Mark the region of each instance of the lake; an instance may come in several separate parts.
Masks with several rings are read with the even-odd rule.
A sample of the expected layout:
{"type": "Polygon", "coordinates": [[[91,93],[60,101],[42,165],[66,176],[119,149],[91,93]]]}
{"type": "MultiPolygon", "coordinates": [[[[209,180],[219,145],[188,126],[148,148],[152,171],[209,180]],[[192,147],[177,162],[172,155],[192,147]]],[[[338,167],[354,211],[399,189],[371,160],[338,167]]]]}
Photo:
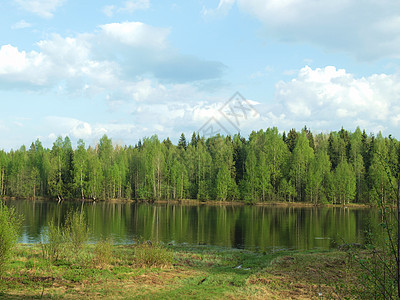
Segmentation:
{"type": "MultiPolygon", "coordinates": [[[[346,242],[352,242],[363,243],[367,231],[376,227],[378,222],[378,210],[368,208],[296,207],[264,206],[244,206],[184,205],[117,203],[97,202],[99,203],[86,203],[82,206],[86,214],[91,234],[90,238],[93,243],[103,237],[112,237],[114,242],[120,244],[131,243],[139,237],[150,240],[179,244],[184,243],[197,245],[201,244],[246,249],[258,251],[288,249],[327,249],[346,242]]],[[[23,226],[23,234],[19,242],[26,243],[37,243],[41,241],[41,235],[49,221],[53,219],[58,223],[63,223],[69,210],[82,207],[80,202],[64,202],[60,204],[53,202],[25,200],[10,200],[5,203],[11,207],[15,207],[16,211],[24,217],[23,226]]]]}

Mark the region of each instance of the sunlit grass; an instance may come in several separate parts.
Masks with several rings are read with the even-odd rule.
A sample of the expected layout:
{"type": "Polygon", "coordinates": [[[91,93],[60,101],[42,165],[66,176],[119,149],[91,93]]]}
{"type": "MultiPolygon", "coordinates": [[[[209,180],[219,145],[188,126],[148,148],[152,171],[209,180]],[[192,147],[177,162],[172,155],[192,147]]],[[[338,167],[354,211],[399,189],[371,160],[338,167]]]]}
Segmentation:
{"type": "Polygon", "coordinates": [[[3,281],[0,282],[0,299],[14,299],[22,297],[31,298],[84,299],[88,298],[139,299],[145,298],[160,299],[183,299],[187,298],[202,299],[311,299],[322,295],[329,298],[356,298],[358,269],[348,263],[348,256],[342,252],[305,252],[285,251],[272,253],[256,253],[250,251],[209,246],[189,246],[185,245],[169,246],[154,243],[138,245],[113,246],[106,240],[94,245],[85,245],[82,249],[79,260],[70,254],[51,262],[43,256],[40,245],[18,245],[13,259],[3,281]],[[146,256],[157,262],[164,263],[150,263],[146,260],[140,260],[146,256]],[[153,250],[157,253],[149,254],[149,250],[153,250]]]}

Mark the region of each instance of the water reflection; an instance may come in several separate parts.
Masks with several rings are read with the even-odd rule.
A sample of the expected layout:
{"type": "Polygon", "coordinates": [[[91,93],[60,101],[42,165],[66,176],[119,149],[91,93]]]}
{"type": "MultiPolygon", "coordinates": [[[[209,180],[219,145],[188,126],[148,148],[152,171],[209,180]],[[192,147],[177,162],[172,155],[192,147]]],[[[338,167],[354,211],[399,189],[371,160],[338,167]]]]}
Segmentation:
{"type": "MultiPolygon", "coordinates": [[[[376,210],[367,209],[292,207],[226,206],[214,206],[162,205],[109,203],[102,202],[94,204],[88,203],[83,205],[91,232],[91,240],[95,241],[102,237],[112,237],[116,243],[132,243],[133,239],[140,237],[165,242],[197,244],[207,244],[264,251],[273,248],[307,249],[316,248],[330,248],[335,240],[340,244],[344,242],[363,242],[366,230],[370,230],[378,222],[376,210]]],[[[59,205],[53,202],[47,202],[24,200],[6,201],[9,206],[15,207],[18,213],[24,216],[23,236],[20,241],[31,243],[40,242],[41,234],[50,220],[54,219],[56,223],[60,224],[64,222],[68,210],[82,207],[80,203],[64,202],[59,205]]]]}

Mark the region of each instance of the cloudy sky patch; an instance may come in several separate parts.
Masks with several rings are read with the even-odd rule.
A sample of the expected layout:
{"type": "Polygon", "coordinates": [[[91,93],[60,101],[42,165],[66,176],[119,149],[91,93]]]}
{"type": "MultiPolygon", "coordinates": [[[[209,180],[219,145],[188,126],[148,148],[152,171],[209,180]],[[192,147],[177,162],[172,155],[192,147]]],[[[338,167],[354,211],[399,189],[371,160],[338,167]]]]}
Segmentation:
{"type": "Polygon", "coordinates": [[[169,137],[176,142],[182,132],[190,136],[212,119],[227,128],[230,134],[240,133],[246,136],[253,130],[275,126],[281,130],[300,129],[306,126],[315,132],[345,129],[365,128],[368,133],[382,131],[400,138],[400,86],[399,82],[400,24],[400,5],[398,1],[364,1],[361,8],[358,1],[259,0],[177,1],[173,3],[148,0],[97,1],[43,0],[15,0],[2,3],[3,17],[0,22],[0,97],[2,104],[0,128],[0,149],[14,149],[40,138],[50,148],[55,137],[68,135],[74,143],[82,137],[88,144],[95,143],[104,133],[119,142],[134,144],[142,137],[157,134],[163,139],[169,137]],[[220,110],[237,91],[258,113],[237,119],[238,112],[232,111],[230,116],[236,116],[233,122],[220,110]]]}

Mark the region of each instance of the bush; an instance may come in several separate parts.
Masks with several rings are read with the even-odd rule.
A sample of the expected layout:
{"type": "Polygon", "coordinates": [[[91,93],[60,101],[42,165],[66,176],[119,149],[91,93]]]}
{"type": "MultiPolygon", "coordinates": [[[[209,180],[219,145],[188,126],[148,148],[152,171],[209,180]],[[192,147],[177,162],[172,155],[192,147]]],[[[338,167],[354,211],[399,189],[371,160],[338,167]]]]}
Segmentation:
{"type": "Polygon", "coordinates": [[[70,243],[75,254],[79,254],[82,249],[84,244],[88,241],[89,235],[89,230],[87,225],[85,216],[84,212],[79,210],[73,211],[71,210],[68,214],[66,220],[64,228],[64,234],[66,241],[70,243]]]}
{"type": "Polygon", "coordinates": [[[56,261],[60,256],[62,252],[65,242],[63,231],[60,227],[55,225],[54,221],[50,221],[46,230],[44,234],[44,240],[42,243],[43,254],[45,258],[52,262],[56,261]]]}
{"type": "Polygon", "coordinates": [[[109,239],[103,239],[96,244],[95,249],[94,248],[95,261],[98,266],[103,266],[109,264],[112,258],[113,250],[113,244],[112,239],[107,238],[109,239]]]}
{"type": "Polygon", "coordinates": [[[0,278],[2,275],[6,268],[8,261],[10,258],[13,248],[17,242],[20,224],[20,220],[17,216],[13,208],[8,208],[0,201],[0,278]]]}
{"type": "Polygon", "coordinates": [[[162,245],[158,243],[144,242],[136,246],[134,251],[135,253],[135,257],[134,259],[136,264],[141,267],[167,267],[171,265],[173,261],[173,252],[169,250],[162,245]]]}

